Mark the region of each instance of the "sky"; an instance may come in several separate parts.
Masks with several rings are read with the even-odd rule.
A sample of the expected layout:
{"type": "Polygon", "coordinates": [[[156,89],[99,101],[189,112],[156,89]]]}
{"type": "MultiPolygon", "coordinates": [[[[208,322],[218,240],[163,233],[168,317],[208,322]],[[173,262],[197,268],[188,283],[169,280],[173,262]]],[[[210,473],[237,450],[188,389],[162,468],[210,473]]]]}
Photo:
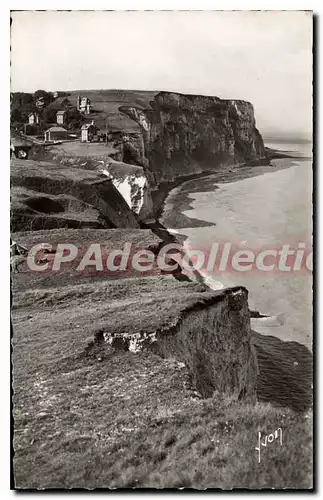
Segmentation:
{"type": "Polygon", "coordinates": [[[253,103],[258,129],[265,136],[293,136],[310,137],[312,132],[312,17],[310,13],[299,11],[129,11],[20,11],[12,13],[11,46],[11,91],[32,92],[38,89],[52,90],[95,89],[117,89],[167,90],[193,94],[214,95],[224,98],[244,99],[253,103]]]}

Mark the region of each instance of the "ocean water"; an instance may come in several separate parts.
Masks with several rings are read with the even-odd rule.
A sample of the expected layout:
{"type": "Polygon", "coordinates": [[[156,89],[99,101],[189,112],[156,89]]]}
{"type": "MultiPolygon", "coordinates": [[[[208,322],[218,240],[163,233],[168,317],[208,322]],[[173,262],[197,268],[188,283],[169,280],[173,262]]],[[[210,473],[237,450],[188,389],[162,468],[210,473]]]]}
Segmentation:
{"type": "Polygon", "coordinates": [[[304,142],[302,143],[297,143],[282,142],[278,143],[266,141],[265,146],[266,146],[273,149],[277,149],[298,157],[300,156],[303,157],[312,157],[312,145],[313,144],[304,142]]]}
{"type": "MultiPolygon", "coordinates": [[[[191,199],[190,209],[184,212],[186,216],[212,223],[215,226],[177,229],[176,232],[187,236],[185,247],[193,249],[201,249],[206,253],[215,242],[221,245],[227,242],[238,247],[257,251],[269,248],[280,249],[284,244],[296,249],[299,243],[305,243],[308,252],[312,248],[312,175],[311,144],[267,144],[283,151],[291,151],[305,159],[277,160],[277,164],[288,161],[289,167],[231,183],[215,183],[213,191],[203,191],[203,179],[198,179],[202,190],[188,195],[191,199]]],[[[220,286],[244,285],[248,288],[250,308],[258,310],[261,314],[279,316],[279,321],[266,322],[255,320],[252,325],[259,333],[276,336],[283,340],[294,340],[311,348],[312,342],[312,274],[306,267],[302,271],[286,272],[269,272],[255,270],[246,272],[228,270],[220,272],[217,268],[211,271],[201,270],[202,274],[207,275],[220,286]]]]}

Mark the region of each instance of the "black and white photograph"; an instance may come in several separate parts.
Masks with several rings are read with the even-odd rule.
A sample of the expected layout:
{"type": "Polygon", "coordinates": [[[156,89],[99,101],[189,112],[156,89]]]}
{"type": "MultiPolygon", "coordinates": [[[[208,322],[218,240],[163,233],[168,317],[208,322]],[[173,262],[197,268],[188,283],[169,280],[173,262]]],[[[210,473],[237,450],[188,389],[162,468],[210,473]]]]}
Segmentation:
{"type": "Polygon", "coordinates": [[[12,490],[197,490],[314,490],[313,369],[313,220],[315,216],[313,160],[313,11],[299,10],[11,10],[10,15],[10,231],[12,490]]]}

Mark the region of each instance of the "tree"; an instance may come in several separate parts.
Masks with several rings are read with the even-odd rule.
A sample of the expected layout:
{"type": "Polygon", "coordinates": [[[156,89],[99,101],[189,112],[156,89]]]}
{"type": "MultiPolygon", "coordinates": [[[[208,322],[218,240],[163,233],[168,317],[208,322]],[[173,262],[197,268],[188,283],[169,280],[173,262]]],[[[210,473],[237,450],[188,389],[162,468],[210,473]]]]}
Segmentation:
{"type": "Polygon", "coordinates": [[[19,107],[30,104],[33,104],[33,95],[29,93],[17,92],[15,92],[11,94],[11,104],[12,108],[19,107]]]}
{"type": "Polygon", "coordinates": [[[40,133],[40,126],[37,124],[32,124],[34,125],[28,124],[25,127],[26,134],[29,135],[36,135],[40,133]]]}
{"type": "Polygon", "coordinates": [[[17,92],[11,94],[11,121],[13,122],[21,128],[28,120],[28,114],[35,110],[34,102],[33,99],[33,95],[28,93],[17,92]]]}
{"type": "Polygon", "coordinates": [[[48,123],[52,123],[56,122],[56,115],[57,111],[56,108],[48,107],[50,108],[46,108],[43,113],[43,120],[48,123]]]}
{"type": "Polygon", "coordinates": [[[71,95],[69,92],[61,91],[57,91],[56,94],[57,92],[57,97],[67,97],[71,95]]]}
{"type": "Polygon", "coordinates": [[[14,123],[20,123],[22,120],[22,116],[21,111],[17,108],[16,108],[12,110],[11,115],[11,122],[14,123]]]}
{"type": "Polygon", "coordinates": [[[34,97],[34,101],[36,102],[41,99],[43,100],[44,104],[45,107],[49,105],[54,99],[52,92],[46,92],[45,90],[41,90],[41,89],[35,92],[33,96],[34,97]]]}
{"type": "Polygon", "coordinates": [[[68,129],[71,130],[77,130],[81,128],[83,121],[83,117],[81,113],[76,109],[74,108],[70,108],[67,113],[68,129]]]}

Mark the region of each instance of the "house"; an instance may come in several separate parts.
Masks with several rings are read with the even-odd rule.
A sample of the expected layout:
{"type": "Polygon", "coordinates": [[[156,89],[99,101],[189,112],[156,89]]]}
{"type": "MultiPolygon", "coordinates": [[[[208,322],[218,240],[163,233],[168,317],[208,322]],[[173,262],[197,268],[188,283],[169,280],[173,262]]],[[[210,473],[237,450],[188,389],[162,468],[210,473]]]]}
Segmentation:
{"type": "Polygon", "coordinates": [[[32,112],[28,114],[28,121],[29,125],[39,124],[39,115],[36,113],[32,112]]]}
{"type": "Polygon", "coordinates": [[[88,97],[84,96],[83,97],[78,95],[77,98],[77,110],[85,114],[90,114],[92,108],[90,99],[88,97]]]}
{"type": "Polygon", "coordinates": [[[98,128],[94,123],[94,121],[90,122],[92,123],[85,124],[82,126],[81,131],[81,142],[92,142],[94,138],[97,134],[99,129],[98,128]]]}
{"type": "Polygon", "coordinates": [[[46,130],[44,136],[45,142],[47,142],[59,140],[64,140],[68,138],[68,133],[66,129],[62,127],[58,126],[53,126],[46,130]]]}
{"type": "Polygon", "coordinates": [[[70,113],[76,112],[76,107],[72,104],[70,100],[65,97],[59,97],[48,105],[45,111],[46,118],[45,118],[48,123],[52,123],[56,122],[59,125],[63,125],[65,126],[68,120],[70,113]],[[66,114],[63,113],[66,112],[66,114]]]}
{"type": "Polygon", "coordinates": [[[57,111],[56,116],[56,120],[58,125],[63,125],[65,123],[66,119],[66,110],[59,110],[61,111],[57,111]]]}

